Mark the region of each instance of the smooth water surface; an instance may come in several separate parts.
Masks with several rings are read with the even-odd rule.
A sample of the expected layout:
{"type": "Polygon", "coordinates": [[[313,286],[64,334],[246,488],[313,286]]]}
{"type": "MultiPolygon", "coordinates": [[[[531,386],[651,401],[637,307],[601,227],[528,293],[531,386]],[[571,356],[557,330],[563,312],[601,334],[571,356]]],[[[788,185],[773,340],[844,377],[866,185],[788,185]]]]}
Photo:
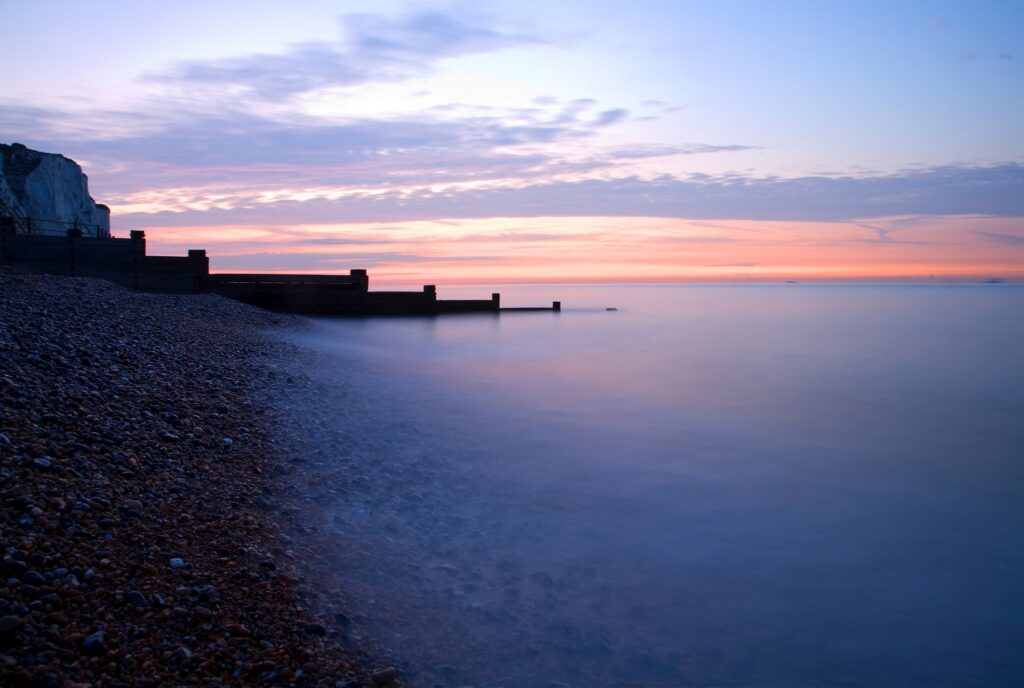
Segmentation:
{"type": "MultiPolygon", "coordinates": [[[[335,406],[344,449],[337,457],[348,481],[331,507],[339,585],[351,591],[367,618],[367,632],[416,665],[420,684],[543,685],[555,680],[571,685],[1024,685],[1024,288],[1010,285],[942,286],[538,286],[500,288],[507,306],[564,302],[563,312],[397,319],[321,320],[298,340],[318,357],[312,374],[333,390],[317,402],[335,406]]],[[[462,297],[460,290],[441,289],[441,297],[462,297]]],[[[487,298],[487,288],[464,291],[487,298]]]]}

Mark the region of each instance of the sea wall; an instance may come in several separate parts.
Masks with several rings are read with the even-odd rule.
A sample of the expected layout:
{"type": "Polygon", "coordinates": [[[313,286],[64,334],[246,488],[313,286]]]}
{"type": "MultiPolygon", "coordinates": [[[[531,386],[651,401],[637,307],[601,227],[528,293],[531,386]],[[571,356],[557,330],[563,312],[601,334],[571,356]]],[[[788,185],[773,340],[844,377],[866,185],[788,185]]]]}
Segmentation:
{"type": "Polygon", "coordinates": [[[0,144],[0,217],[12,217],[18,220],[18,233],[51,234],[66,234],[68,229],[79,229],[83,236],[106,237],[110,232],[110,210],[105,205],[97,204],[89,194],[87,177],[76,162],[61,155],[36,151],[16,143],[12,144],[0,144]]]}

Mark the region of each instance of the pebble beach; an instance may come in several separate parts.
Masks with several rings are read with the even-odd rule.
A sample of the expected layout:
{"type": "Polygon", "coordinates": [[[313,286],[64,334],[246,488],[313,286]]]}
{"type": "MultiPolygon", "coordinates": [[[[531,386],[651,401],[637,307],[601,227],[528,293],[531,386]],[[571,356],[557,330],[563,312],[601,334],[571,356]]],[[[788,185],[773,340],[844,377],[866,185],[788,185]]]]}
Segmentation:
{"type": "Polygon", "coordinates": [[[271,431],[278,422],[268,401],[270,386],[302,382],[279,378],[272,361],[288,353],[265,331],[303,327],[302,319],[276,315],[212,295],[160,295],[136,293],[99,280],[20,275],[0,272],[0,683],[6,686],[152,686],[267,685],[352,687],[401,685],[400,672],[359,645],[342,597],[319,591],[301,562],[317,561],[303,535],[317,531],[289,501],[301,463],[271,431]]]}

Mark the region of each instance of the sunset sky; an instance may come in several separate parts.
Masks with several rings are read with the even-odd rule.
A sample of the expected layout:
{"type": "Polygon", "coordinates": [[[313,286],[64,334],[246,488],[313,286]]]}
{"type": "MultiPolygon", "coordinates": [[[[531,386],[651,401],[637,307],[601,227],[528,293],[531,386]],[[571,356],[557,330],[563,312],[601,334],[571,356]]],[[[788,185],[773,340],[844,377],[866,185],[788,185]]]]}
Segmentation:
{"type": "Polygon", "coordinates": [[[557,0],[435,3],[226,0],[158,2],[0,0],[7,58],[0,79],[0,141],[65,154],[84,166],[94,198],[111,206],[115,234],[145,228],[152,254],[208,248],[214,271],[344,272],[367,267],[375,284],[543,281],[670,281],[768,279],[1024,279],[1024,3],[1018,0],[946,2],[757,2],[557,0]]]}

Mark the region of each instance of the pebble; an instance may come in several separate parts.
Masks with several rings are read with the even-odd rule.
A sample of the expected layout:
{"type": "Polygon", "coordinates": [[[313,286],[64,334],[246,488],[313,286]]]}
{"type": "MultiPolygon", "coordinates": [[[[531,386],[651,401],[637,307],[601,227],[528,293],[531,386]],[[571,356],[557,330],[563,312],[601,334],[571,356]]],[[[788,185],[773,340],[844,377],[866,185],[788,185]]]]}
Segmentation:
{"type": "Polygon", "coordinates": [[[145,608],[149,606],[149,601],[145,595],[138,591],[134,590],[129,592],[125,595],[125,601],[134,606],[140,608],[145,608]]]}
{"type": "Polygon", "coordinates": [[[41,574],[34,570],[30,570],[21,575],[21,580],[25,583],[36,585],[44,585],[46,582],[46,578],[41,574]]]}
{"type": "Polygon", "coordinates": [[[371,679],[374,684],[379,686],[383,685],[387,685],[393,682],[397,679],[397,672],[394,667],[389,667],[375,672],[371,675],[371,679]]]}
{"type": "Polygon", "coordinates": [[[121,509],[132,514],[140,514],[143,510],[143,504],[140,500],[132,499],[122,501],[121,509]]]}
{"type": "Polygon", "coordinates": [[[101,630],[87,636],[82,639],[82,648],[87,654],[94,655],[99,655],[106,652],[106,647],[107,635],[105,631],[101,630]]]}
{"type": "Polygon", "coordinates": [[[326,628],[309,613],[321,591],[297,587],[296,563],[309,558],[309,545],[298,539],[276,548],[281,531],[267,509],[288,517],[286,528],[304,532],[291,501],[291,462],[273,454],[273,411],[267,403],[271,387],[260,362],[289,348],[259,333],[300,319],[271,314],[212,295],[141,295],[96,279],[14,275],[0,268],[0,532],[0,685],[50,686],[213,685],[296,685],[329,688],[342,680],[361,686],[372,685],[370,657],[332,642],[326,628]]]}
{"type": "Polygon", "coordinates": [[[306,631],[311,634],[321,636],[326,635],[326,627],[322,624],[315,622],[311,622],[306,625],[305,628],[306,631]]]}

